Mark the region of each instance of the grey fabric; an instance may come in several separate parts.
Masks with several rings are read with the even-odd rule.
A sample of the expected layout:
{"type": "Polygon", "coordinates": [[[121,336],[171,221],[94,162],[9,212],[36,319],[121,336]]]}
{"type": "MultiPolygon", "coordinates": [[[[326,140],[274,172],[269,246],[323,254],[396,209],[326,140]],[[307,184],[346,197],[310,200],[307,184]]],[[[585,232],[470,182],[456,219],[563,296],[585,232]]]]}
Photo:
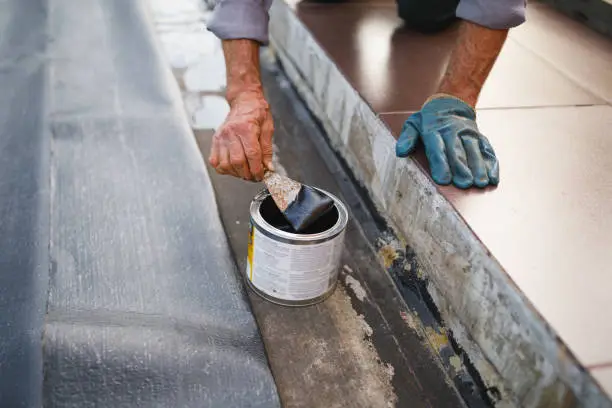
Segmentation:
{"type": "MultiPolygon", "coordinates": [[[[268,41],[268,11],[273,0],[219,0],[216,6],[208,28],[211,31],[221,39],[251,39],[266,45],[268,41]]],[[[525,22],[525,0],[461,0],[457,9],[457,17],[494,29],[502,29],[515,27],[525,22]]],[[[425,2],[429,0],[419,0],[425,2]]]]}
{"type": "Polygon", "coordinates": [[[457,17],[494,29],[506,29],[515,27],[523,23],[525,19],[526,4],[525,0],[462,0],[457,9],[457,17]]]}
{"type": "Polygon", "coordinates": [[[257,326],[249,306],[222,227],[209,177],[186,119],[176,83],[157,48],[144,0],[11,0],[0,2],[0,249],[0,407],[22,407],[279,407],[280,403],[257,326]]]}
{"type": "Polygon", "coordinates": [[[268,11],[271,6],[273,0],[219,0],[215,6],[212,17],[208,24],[208,29],[221,39],[251,39],[257,41],[263,45],[267,45],[269,41],[268,34],[268,26],[269,18],[268,11]]]}

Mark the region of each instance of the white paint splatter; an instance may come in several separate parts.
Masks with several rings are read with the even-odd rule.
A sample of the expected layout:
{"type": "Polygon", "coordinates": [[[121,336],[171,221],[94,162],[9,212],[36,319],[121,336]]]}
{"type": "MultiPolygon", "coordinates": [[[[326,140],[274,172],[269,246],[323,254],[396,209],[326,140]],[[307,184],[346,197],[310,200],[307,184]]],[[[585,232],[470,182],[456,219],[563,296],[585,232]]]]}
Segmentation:
{"type": "Polygon", "coordinates": [[[153,19],[163,49],[172,67],[176,69],[182,69],[203,59],[221,49],[221,44],[214,34],[206,30],[206,22],[210,15],[210,11],[206,9],[200,0],[149,0],[153,19]]]}
{"type": "Polygon", "coordinates": [[[190,92],[221,92],[226,86],[226,79],[225,62],[222,54],[215,53],[200,61],[196,64],[190,65],[185,72],[183,79],[186,90],[190,92]]]}
{"type": "Polygon", "coordinates": [[[401,310],[400,315],[402,319],[411,329],[416,330],[418,329],[418,325],[416,320],[414,316],[410,313],[404,312],[406,311],[402,311],[401,310]]]}
{"type": "Polygon", "coordinates": [[[347,265],[344,265],[343,268],[344,271],[349,274],[353,274],[353,271],[351,267],[347,265]]]}
{"type": "MultiPolygon", "coordinates": [[[[368,407],[396,407],[397,399],[390,378],[390,374],[393,370],[381,360],[372,342],[373,329],[365,320],[364,316],[359,314],[354,310],[349,296],[344,285],[339,285],[334,294],[325,302],[321,304],[320,308],[325,308],[333,320],[341,341],[328,348],[317,347],[317,340],[310,336],[304,337],[304,344],[310,349],[316,348],[318,356],[309,358],[313,361],[320,362],[316,369],[306,370],[302,373],[305,381],[309,381],[311,385],[320,379],[320,373],[324,371],[326,376],[335,373],[339,376],[343,375],[342,369],[348,366],[337,359],[339,355],[352,362],[349,366],[355,366],[355,371],[351,377],[354,392],[351,396],[351,406],[368,407]]],[[[346,406],[338,404],[338,399],[328,406],[338,407],[346,406]]]]}
{"type": "Polygon", "coordinates": [[[395,372],[394,366],[389,363],[386,363],[385,366],[386,372],[388,376],[390,381],[393,379],[395,372]]]}
{"type": "Polygon", "coordinates": [[[372,327],[368,324],[363,315],[358,315],[363,331],[364,335],[369,338],[372,337],[373,333],[373,331],[372,327]]]}
{"type": "Polygon", "coordinates": [[[210,129],[215,130],[223,123],[229,112],[229,106],[223,97],[214,95],[201,97],[194,95],[185,98],[185,104],[188,112],[193,112],[191,116],[191,126],[195,129],[210,129]]]}
{"type": "Polygon", "coordinates": [[[367,298],[367,293],[359,281],[353,277],[347,274],[346,278],[346,282],[347,286],[351,289],[357,299],[362,302],[367,298]]]}
{"type": "Polygon", "coordinates": [[[210,33],[203,31],[187,32],[189,33],[175,32],[171,32],[160,34],[160,38],[164,52],[173,68],[178,69],[183,69],[198,63],[204,62],[221,54],[221,46],[219,40],[210,33]]]}

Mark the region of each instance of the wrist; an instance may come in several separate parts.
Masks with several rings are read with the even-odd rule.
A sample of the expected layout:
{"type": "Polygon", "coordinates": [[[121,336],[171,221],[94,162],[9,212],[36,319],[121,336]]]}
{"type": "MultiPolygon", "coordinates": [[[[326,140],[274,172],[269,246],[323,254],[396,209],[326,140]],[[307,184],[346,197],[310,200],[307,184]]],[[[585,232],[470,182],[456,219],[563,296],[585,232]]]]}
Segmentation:
{"type": "Polygon", "coordinates": [[[443,96],[455,98],[460,100],[468,105],[473,109],[475,109],[478,99],[480,92],[480,88],[471,86],[461,86],[455,85],[455,86],[443,83],[439,88],[436,94],[433,95],[430,99],[437,96],[443,96]]]}
{"type": "Polygon", "coordinates": [[[467,105],[473,110],[475,111],[475,104],[473,104],[463,98],[456,95],[444,92],[437,92],[429,97],[424,103],[423,106],[435,99],[445,98],[448,99],[454,99],[462,102],[467,105]]]}
{"type": "Polygon", "coordinates": [[[234,88],[228,86],[226,93],[226,99],[231,108],[234,104],[238,101],[247,97],[250,98],[264,98],[263,88],[261,83],[258,84],[254,84],[247,86],[234,87],[234,88]]]}

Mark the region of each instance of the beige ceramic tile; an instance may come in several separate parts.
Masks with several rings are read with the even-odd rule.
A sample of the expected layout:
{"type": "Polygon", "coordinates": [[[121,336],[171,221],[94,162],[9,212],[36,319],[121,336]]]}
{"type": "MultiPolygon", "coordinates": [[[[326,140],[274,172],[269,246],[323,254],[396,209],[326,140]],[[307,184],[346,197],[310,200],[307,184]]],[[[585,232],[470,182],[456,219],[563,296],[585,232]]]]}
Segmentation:
{"type": "Polygon", "coordinates": [[[510,39],[506,43],[484,87],[479,100],[478,108],[526,107],[603,104],[604,100],[596,96],[568,78],[549,63],[518,43],[510,39]]]}
{"type": "Polygon", "coordinates": [[[527,22],[521,26],[511,31],[510,37],[551,63],[555,68],[600,97],[612,103],[612,40],[567,17],[547,6],[542,4],[530,4],[528,8],[527,22]]]}
{"type": "Polygon", "coordinates": [[[612,141],[612,106],[495,110],[478,112],[480,128],[490,139],[500,159],[501,183],[497,189],[481,191],[461,191],[451,187],[444,187],[440,190],[446,195],[527,296],[567,343],[586,366],[612,360],[609,342],[612,332],[612,311],[608,305],[612,288],[612,141]]]}

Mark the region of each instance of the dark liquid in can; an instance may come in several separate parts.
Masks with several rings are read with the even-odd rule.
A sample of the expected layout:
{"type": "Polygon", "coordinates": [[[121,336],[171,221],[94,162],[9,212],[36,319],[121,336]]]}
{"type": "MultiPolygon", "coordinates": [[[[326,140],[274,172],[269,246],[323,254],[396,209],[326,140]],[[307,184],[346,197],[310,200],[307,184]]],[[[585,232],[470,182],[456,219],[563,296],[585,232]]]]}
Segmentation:
{"type": "MultiPolygon", "coordinates": [[[[262,217],[268,224],[280,230],[291,233],[297,233],[280,210],[278,209],[271,196],[267,196],[261,204],[259,210],[262,217]]],[[[311,224],[305,229],[299,232],[301,234],[317,234],[329,230],[337,223],[339,216],[338,210],[334,204],[328,211],[322,214],[311,224]]]]}

